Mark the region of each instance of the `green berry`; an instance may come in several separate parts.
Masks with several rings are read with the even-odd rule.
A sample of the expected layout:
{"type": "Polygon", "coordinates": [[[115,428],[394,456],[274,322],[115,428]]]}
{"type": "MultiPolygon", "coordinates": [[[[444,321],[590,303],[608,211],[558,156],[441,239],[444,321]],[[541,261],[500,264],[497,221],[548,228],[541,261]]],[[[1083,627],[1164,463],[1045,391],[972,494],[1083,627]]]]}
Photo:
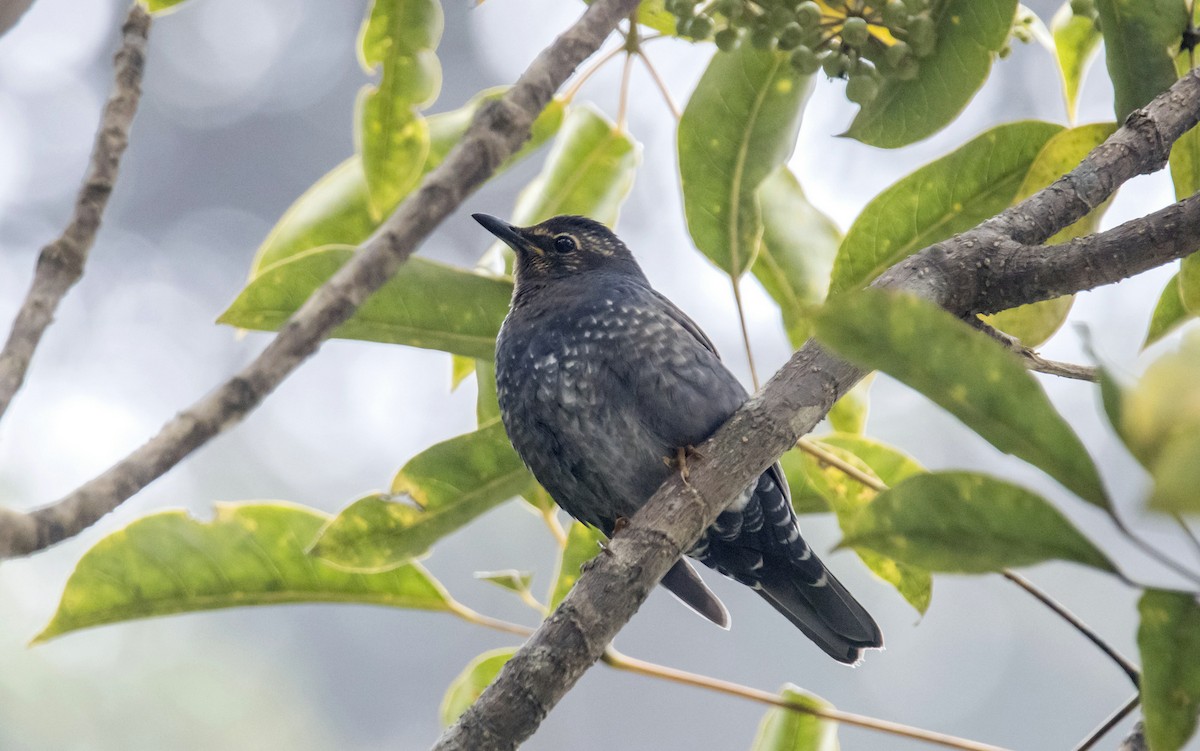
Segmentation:
{"type": "Polygon", "coordinates": [[[911,49],[907,43],[900,41],[888,48],[884,55],[884,60],[887,66],[898,69],[904,60],[912,57],[911,49]]]}
{"type": "Polygon", "coordinates": [[[852,102],[862,105],[864,105],[874,99],[878,94],[880,86],[878,82],[870,75],[861,75],[851,77],[848,81],[846,88],[846,97],[852,102]]]}
{"type": "Polygon", "coordinates": [[[820,7],[814,2],[810,0],[801,3],[796,9],[794,13],[796,21],[803,27],[814,27],[819,23],[821,15],[820,7]]]}
{"type": "Polygon", "coordinates": [[[796,71],[803,75],[811,75],[817,72],[821,67],[821,61],[817,54],[809,47],[803,45],[793,49],[790,60],[792,65],[796,71]]]}
{"type": "Polygon", "coordinates": [[[846,55],[839,52],[830,52],[823,57],[821,62],[822,68],[827,76],[831,78],[839,78],[845,75],[849,65],[849,61],[846,55]]]}
{"type": "Polygon", "coordinates": [[[840,33],[843,42],[852,47],[859,48],[866,45],[869,35],[868,24],[866,20],[860,17],[851,17],[846,19],[840,33]]]}
{"type": "Polygon", "coordinates": [[[778,41],[778,49],[785,51],[790,51],[795,49],[803,43],[806,34],[799,24],[793,22],[786,25],[779,34],[778,41]]]}
{"type": "Polygon", "coordinates": [[[909,17],[909,13],[907,8],[902,0],[888,0],[882,11],[882,19],[885,25],[892,28],[901,27],[905,25],[909,17]]]}
{"type": "Polygon", "coordinates": [[[913,57],[909,56],[901,59],[893,68],[892,74],[896,79],[905,81],[915,79],[919,72],[919,62],[913,57]]]}
{"type": "Polygon", "coordinates": [[[772,49],[775,43],[775,37],[772,29],[765,26],[758,26],[753,29],[750,34],[750,41],[753,47],[757,49],[772,49]]]}
{"type": "Polygon", "coordinates": [[[726,28],[716,33],[714,40],[718,48],[725,52],[730,52],[736,50],[740,45],[741,37],[737,30],[733,28],[726,28]]]}
{"type": "Polygon", "coordinates": [[[925,57],[933,51],[936,42],[935,27],[933,20],[926,13],[912,18],[907,29],[908,43],[915,54],[919,57],[925,57]]]}
{"type": "Polygon", "coordinates": [[[692,19],[689,25],[689,36],[698,40],[707,39],[712,33],[715,27],[715,23],[711,17],[707,15],[701,15],[692,19]]]}

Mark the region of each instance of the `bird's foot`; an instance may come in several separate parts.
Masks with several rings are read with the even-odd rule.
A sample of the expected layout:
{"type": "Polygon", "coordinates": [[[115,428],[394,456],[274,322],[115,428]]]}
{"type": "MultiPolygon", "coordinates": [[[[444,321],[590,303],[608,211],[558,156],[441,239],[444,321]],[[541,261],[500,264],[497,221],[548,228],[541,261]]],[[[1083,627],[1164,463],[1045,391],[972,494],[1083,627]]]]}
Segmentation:
{"type": "MultiPolygon", "coordinates": [[[[625,517],[619,517],[614,521],[613,530],[609,537],[609,541],[630,524],[629,519],[625,517]]],[[[613,555],[607,542],[602,541],[598,543],[602,554],[613,555]]]]}
{"type": "Polygon", "coordinates": [[[684,483],[689,484],[690,471],[688,463],[689,459],[703,459],[702,454],[693,446],[690,445],[677,448],[674,457],[664,457],[663,460],[667,466],[678,470],[684,483]]]}

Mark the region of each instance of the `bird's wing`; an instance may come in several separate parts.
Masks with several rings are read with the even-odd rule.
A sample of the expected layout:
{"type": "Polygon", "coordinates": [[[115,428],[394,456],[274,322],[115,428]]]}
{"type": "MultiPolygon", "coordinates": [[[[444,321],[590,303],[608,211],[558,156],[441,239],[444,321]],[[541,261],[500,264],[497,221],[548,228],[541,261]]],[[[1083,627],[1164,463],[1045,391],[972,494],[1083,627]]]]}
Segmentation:
{"type": "Polygon", "coordinates": [[[638,317],[631,322],[630,340],[635,344],[628,355],[641,361],[626,370],[642,423],[668,448],[681,448],[699,444],[736,411],[748,396],[745,389],[719,359],[712,344],[695,323],[663,296],[646,288],[645,296],[636,307],[638,317]]]}
{"type": "Polygon", "coordinates": [[[662,306],[664,312],[679,324],[708,350],[720,360],[720,355],[711,341],[699,326],[688,316],[665,296],[655,290],[651,289],[651,293],[662,306]]]}

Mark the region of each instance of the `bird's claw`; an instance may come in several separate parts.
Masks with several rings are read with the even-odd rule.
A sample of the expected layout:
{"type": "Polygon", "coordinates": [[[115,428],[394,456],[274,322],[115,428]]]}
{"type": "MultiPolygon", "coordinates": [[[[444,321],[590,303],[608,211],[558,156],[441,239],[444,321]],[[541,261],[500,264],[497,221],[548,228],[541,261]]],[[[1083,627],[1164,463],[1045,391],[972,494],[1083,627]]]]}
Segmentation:
{"type": "Polygon", "coordinates": [[[690,472],[688,462],[691,458],[703,459],[702,454],[693,446],[690,445],[677,448],[674,457],[664,457],[663,460],[667,466],[678,470],[682,479],[685,484],[689,483],[690,472]]]}

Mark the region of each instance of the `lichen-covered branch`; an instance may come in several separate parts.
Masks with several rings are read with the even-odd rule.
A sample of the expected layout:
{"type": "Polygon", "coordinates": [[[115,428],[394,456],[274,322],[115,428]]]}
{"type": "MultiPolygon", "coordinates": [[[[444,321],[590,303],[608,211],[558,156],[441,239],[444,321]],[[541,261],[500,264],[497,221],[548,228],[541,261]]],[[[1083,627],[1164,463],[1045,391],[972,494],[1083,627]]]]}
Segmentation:
{"type": "Polygon", "coordinates": [[[8,338],[0,355],[0,418],[4,413],[22,384],[35,351],[61,300],[81,276],[118,174],[120,161],[128,143],[128,135],[139,103],[147,40],[151,18],[136,2],[130,9],[123,26],[123,39],[114,61],[114,86],[103,112],[91,154],[88,171],[76,201],[71,219],[61,235],[41,250],[30,289],[16,316],[8,338]]]}
{"type": "Polygon", "coordinates": [[[236,375],[172,419],[154,437],[112,467],[52,505],[26,513],[0,509],[0,558],[29,554],[74,535],[136,493],[223,430],[239,422],[320,346],[321,342],[391,276],[430,233],[528,139],[531,124],[573,70],[599,47],[618,23],[637,7],[637,0],[596,0],[575,24],[542,51],[504,97],[482,108],[458,146],[395,211],[353,257],[296,312],[257,358],[236,375]]]}
{"type": "MultiPolygon", "coordinates": [[[[703,459],[689,464],[689,482],[675,476],[663,485],[582,576],[562,604],[514,656],[484,693],[434,745],[436,751],[505,751],[515,748],[533,733],[547,713],[603,653],[606,646],[640,606],[662,575],[716,518],[725,504],[821,420],[836,399],[865,374],[810,341],[696,452],[703,459]]],[[[960,315],[1008,308],[1115,281],[1193,251],[1200,236],[1200,199],[1194,198],[1107,232],[1063,246],[1036,246],[1098,205],[1130,177],[1162,168],[1174,140],[1200,121],[1200,74],[1191,73],[1145,108],[1065,177],[1008,211],[955,238],[928,248],[892,267],[875,284],[920,295],[960,315]]]]}

